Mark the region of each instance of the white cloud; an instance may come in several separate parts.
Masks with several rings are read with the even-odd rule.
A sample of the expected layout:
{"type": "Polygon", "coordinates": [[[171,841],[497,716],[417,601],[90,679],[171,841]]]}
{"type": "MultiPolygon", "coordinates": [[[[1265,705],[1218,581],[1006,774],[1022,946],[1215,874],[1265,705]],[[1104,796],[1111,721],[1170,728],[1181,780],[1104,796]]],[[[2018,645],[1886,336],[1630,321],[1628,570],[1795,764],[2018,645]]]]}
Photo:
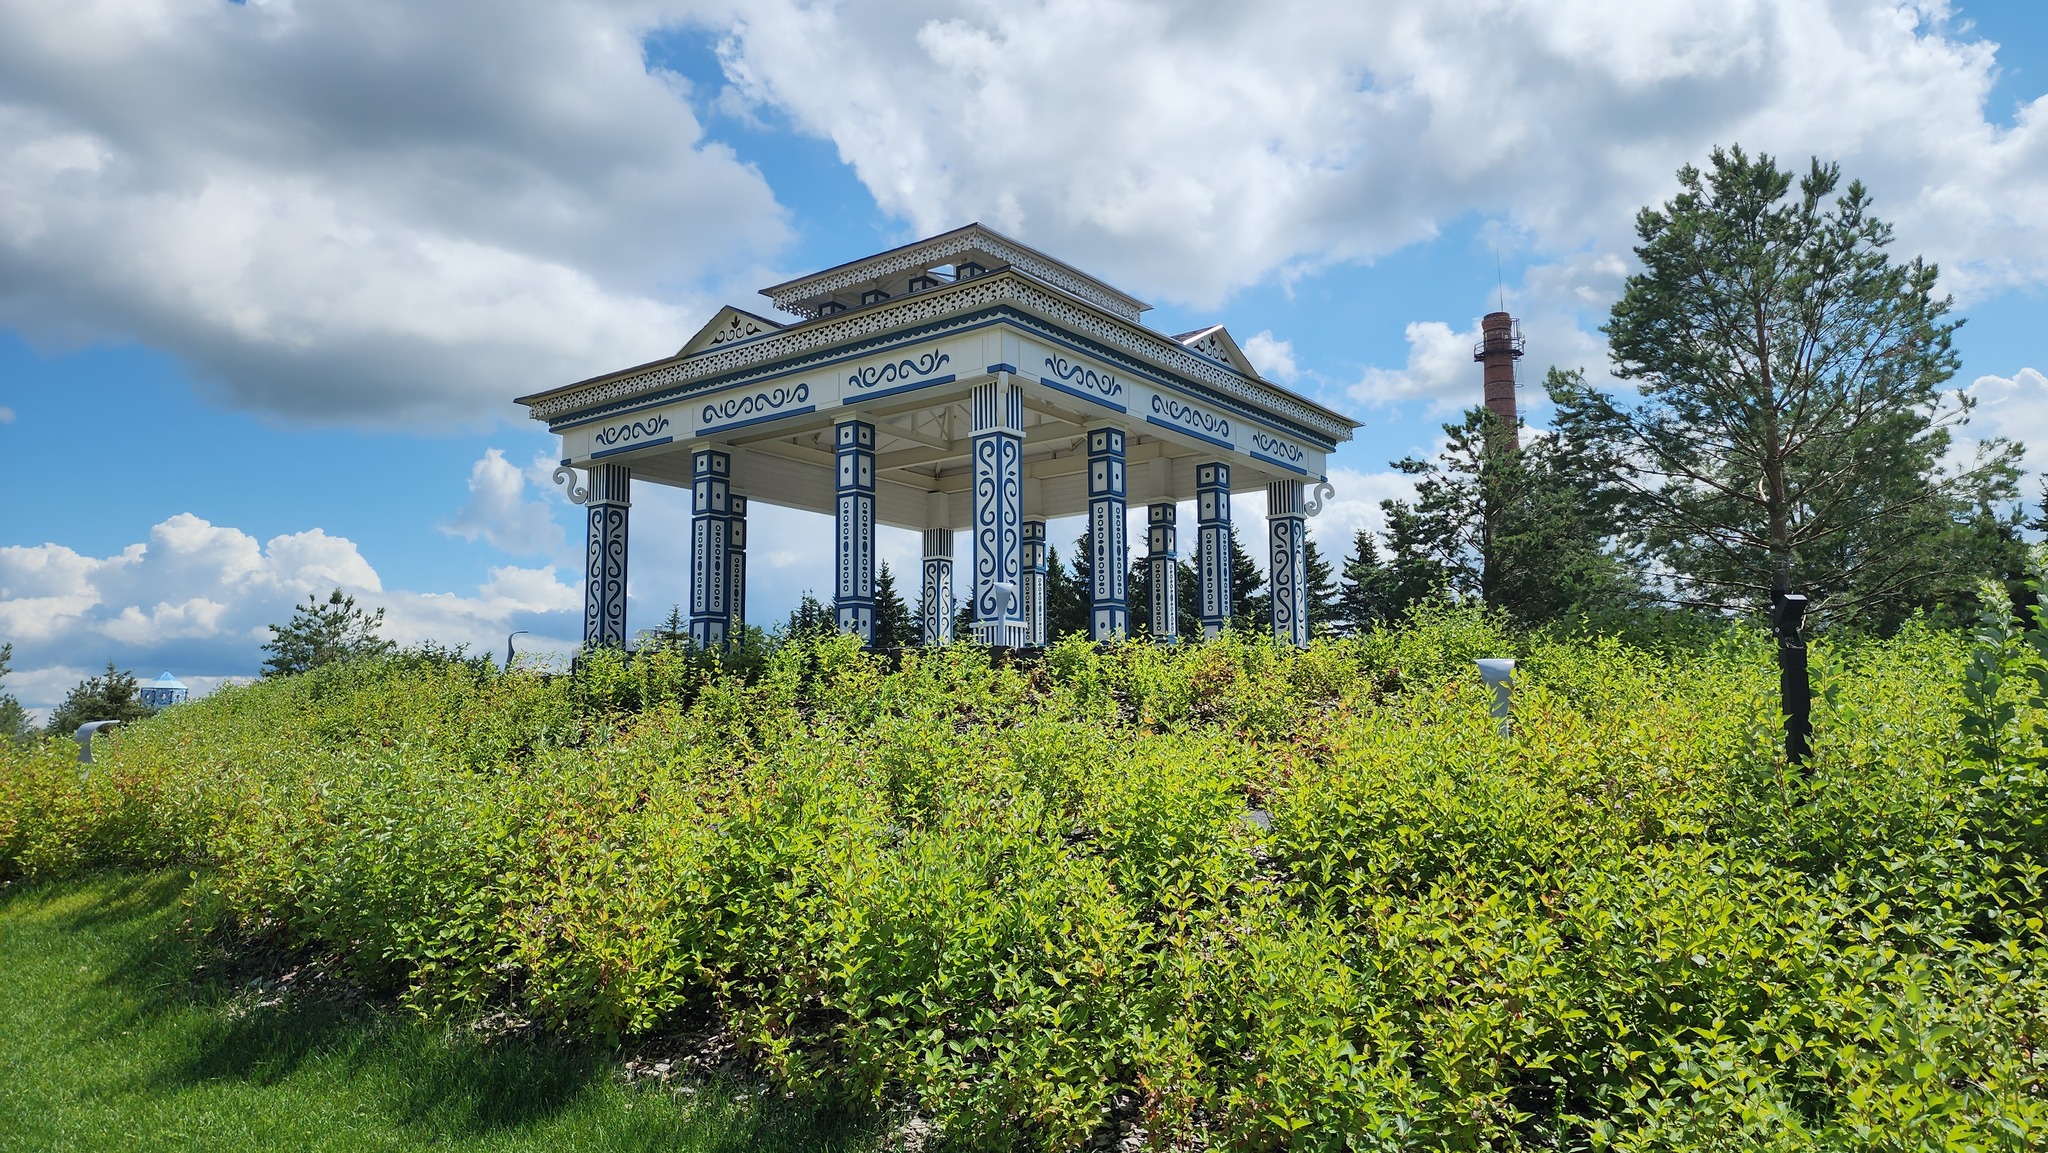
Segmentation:
{"type": "Polygon", "coordinates": [[[174,352],[234,405],[310,419],[399,424],[423,416],[476,422],[505,413],[511,396],[671,351],[707,306],[706,278],[750,273],[789,233],[762,176],[703,135],[680,77],[648,71],[640,39],[649,30],[702,16],[699,5],[525,0],[490,8],[388,0],[349,4],[123,2],[0,5],[0,321],[48,339],[135,338],[174,352]]]}
{"type": "MultiPolygon", "coordinates": [[[[2023,443],[2027,450],[2023,465],[2031,473],[2048,473],[2048,378],[2035,368],[2025,367],[2008,377],[1989,375],[1979,377],[1964,391],[1977,402],[1970,422],[1963,435],[1980,434],[1986,437],[2003,437],[2023,443]]],[[[2036,494],[2029,490],[2030,499],[2036,494]]]]}
{"type": "MultiPolygon", "coordinates": [[[[1364,528],[1383,536],[1385,525],[1380,503],[1383,499],[1408,500],[1414,496],[1413,477],[1394,471],[1366,473],[1344,468],[1334,468],[1327,475],[1336,495],[1324,502],[1322,514],[1310,520],[1310,532],[1326,559],[1336,566],[1350,555],[1352,542],[1357,532],[1364,528]]],[[[1384,543],[1376,545],[1384,556],[1384,543]]]]}
{"type": "Polygon", "coordinates": [[[1446,222],[1473,213],[1505,219],[1540,252],[1626,253],[1634,208],[1672,194],[1674,169],[1732,140],[1779,154],[1795,167],[1817,152],[1871,183],[1906,249],[1942,260],[1955,286],[2041,281],[2048,254],[2048,101],[2027,105],[2010,128],[1992,127],[1982,112],[1997,66],[1992,44],[1966,39],[1943,0],[1683,0],[1646,6],[1633,0],[1399,0],[1162,4],[1133,0],[930,0],[877,7],[763,0],[748,7],[723,52],[736,91],[834,143],[884,208],[923,234],[978,218],[1057,252],[1088,254],[1089,266],[1134,289],[1209,307],[1233,287],[1332,261],[1367,260],[1431,235],[1446,222]]]}
{"type": "Polygon", "coordinates": [[[1275,337],[1270,330],[1264,330],[1244,341],[1241,347],[1246,356],[1263,377],[1283,383],[1292,383],[1299,378],[1300,373],[1292,343],[1275,337]]]}
{"type": "Polygon", "coordinates": [[[1476,320],[1468,331],[1454,332],[1446,322],[1432,321],[1409,322],[1404,329],[1409,351],[1405,368],[1395,371],[1372,366],[1348,391],[1353,399],[1375,406],[1421,399],[1432,401],[1437,408],[1464,408],[1483,399],[1479,371],[1472,361],[1472,348],[1479,338],[1479,326],[1476,320]]]}
{"type": "Polygon", "coordinates": [[[559,556],[565,553],[565,535],[549,502],[525,500],[528,477],[516,466],[506,460],[501,449],[492,447],[473,465],[469,483],[470,499],[441,530],[445,533],[471,541],[482,539],[501,551],[522,556],[550,555],[559,556]]]}
{"type": "Polygon", "coordinates": [[[0,406],[0,424],[11,424],[16,421],[17,415],[11,407],[4,406],[0,406]]]}
{"type": "Polygon", "coordinates": [[[218,526],[187,512],[154,525],[148,539],[106,557],[90,557],[58,544],[0,547],[0,633],[16,643],[15,670],[7,686],[30,708],[48,708],[88,670],[103,669],[105,660],[136,671],[169,669],[197,687],[257,672],[269,624],[287,620],[298,601],[340,587],[367,608],[387,610],[383,635],[404,645],[430,640],[492,652],[511,628],[530,629],[524,648],[573,648],[580,630],[581,589],[560,579],[555,568],[497,567],[472,595],[388,590],[352,541],[314,529],[261,541],[232,527],[218,526]]]}

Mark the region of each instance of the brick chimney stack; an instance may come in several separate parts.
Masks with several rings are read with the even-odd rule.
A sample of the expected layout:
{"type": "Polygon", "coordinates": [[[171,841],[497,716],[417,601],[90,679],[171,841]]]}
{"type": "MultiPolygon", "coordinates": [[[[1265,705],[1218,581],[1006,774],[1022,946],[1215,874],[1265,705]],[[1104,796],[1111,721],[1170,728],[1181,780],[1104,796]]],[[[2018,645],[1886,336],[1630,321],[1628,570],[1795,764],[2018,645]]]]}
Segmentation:
{"type": "Polygon", "coordinates": [[[1484,365],[1484,399],[1486,407],[1500,419],[1506,430],[1511,448],[1519,449],[1518,419],[1516,397],[1515,361],[1524,355],[1524,339],[1514,318],[1505,311],[1488,314],[1482,320],[1482,339],[1474,348],[1474,360],[1484,365]]]}

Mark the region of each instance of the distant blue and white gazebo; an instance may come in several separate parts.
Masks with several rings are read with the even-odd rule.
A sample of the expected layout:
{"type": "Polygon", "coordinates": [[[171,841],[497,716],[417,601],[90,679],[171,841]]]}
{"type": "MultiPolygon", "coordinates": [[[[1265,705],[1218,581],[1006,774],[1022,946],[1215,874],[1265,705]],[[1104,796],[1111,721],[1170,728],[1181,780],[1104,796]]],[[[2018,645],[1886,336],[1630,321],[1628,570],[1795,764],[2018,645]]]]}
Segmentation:
{"type": "Polygon", "coordinates": [[[1196,503],[1202,631],[1213,637],[1230,616],[1230,495],[1265,487],[1274,632],[1283,639],[1306,644],[1305,522],[1331,494],[1325,460],[1358,423],[1262,378],[1221,324],[1172,337],[1140,323],[1146,304],[1062,262],[976,224],[762,290],[788,322],[726,306],[673,356],[519,399],[563,441],[558,479],[587,511],[585,646],[626,644],[627,513],[632,479],[693,490],[690,637],[701,647],[723,646],[744,614],[747,505],[755,499],[834,516],[838,624],[873,643],[876,524],[922,532],[921,639],[931,645],[951,640],[955,533],[968,531],[974,639],[997,646],[1046,642],[1046,518],[1085,514],[1092,548],[1091,635],[1104,640],[1129,631],[1127,502],[1144,503],[1149,633],[1161,641],[1176,636],[1177,502],[1196,503]]]}
{"type": "Polygon", "coordinates": [[[167,671],[138,690],[138,698],[144,705],[159,709],[186,702],[188,695],[187,686],[167,671]]]}

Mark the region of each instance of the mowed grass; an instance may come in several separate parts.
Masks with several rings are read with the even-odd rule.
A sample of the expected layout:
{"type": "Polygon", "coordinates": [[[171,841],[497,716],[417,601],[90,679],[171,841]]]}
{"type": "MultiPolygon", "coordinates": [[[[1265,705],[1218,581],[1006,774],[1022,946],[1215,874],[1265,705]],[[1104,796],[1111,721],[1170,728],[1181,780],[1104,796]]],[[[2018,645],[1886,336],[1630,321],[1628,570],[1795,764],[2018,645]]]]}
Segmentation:
{"type": "Polygon", "coordinates": [[[35,887],[0,887],[0,1150],[396,1150],[749,1150],[866,1150],[877,1146],[873,1130],[772,1095],[757,1099],[734,1085],[709,1085],[685,1100],[670,1089],[626,1085],[615,1054],[546,1040],[479,1041],[473,1031],[432,1024],[400,1010],[317,991],[278,998],[252,989],[250,977],[203,934],[181,927],[191,916],[182,874],[113,874],[35,887]]]}

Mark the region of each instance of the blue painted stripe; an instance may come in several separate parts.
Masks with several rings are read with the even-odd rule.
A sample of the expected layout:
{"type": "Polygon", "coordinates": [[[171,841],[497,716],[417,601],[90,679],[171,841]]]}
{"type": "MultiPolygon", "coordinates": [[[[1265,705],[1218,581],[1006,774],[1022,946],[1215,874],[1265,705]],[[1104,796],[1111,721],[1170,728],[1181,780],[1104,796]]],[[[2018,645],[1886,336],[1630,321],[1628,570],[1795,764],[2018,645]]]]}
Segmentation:
{"type": "Polygon", "coordinates": [[[645,411],[684,397],[695,398],[743,383],[753,384],[777,377],[820,370],[917,341],[936,331],[955,337],[1004,323],[1019,324],[1044,341],[1114,364],[1128,374],[1269,427],[1286,426],[1281,435],[1313,445],[1324,452],[1334,451],[1336,443],[1305,427],[1298,428],[1278,414],[1264,412],[1202,384],[1166,374],[1124,352],[1051,326],[1051,322],[1000,304],[980,314],[969,313],[860,342],[838,353],[808,361],[808,353],[665,389],[610,407],[588,409],[548,420],[549,430],[560,433],[582,425],[645,411]]]}
{"type": "Polygon", "coordinates": [[[997,363],[986,366],[987,373],[1008,372],[1013,374],[1018,372],[1017,367],[1004,363],[997,363]]]}
{"type": "Polygon", "coordinates": [[[1286,461],[1269,456],[1256,451],[1249,451],[1248,456],[1286,469],[1303,476],[1309,475],[1304,468],[1286,461]]]}
{"type": "Polygon", "coordinates": [[[640,449],[668,444],[673,442],[674,437],[662,437],[662,438],[638,442],[632,444],[591,453],[591,459],[596,459],[640,449]]]}
{"type": "Polygon", "coordinates": [[[815,411],[815,405],[804,406],[718,426],[709,426],[699,429],[696,435],[701,436],[725,432],[791,416],[804,415],[815,411]]]}
{"type": "Polygon", "coordinates": [[[842,395],[842,404],[846,404],[889,396],[925,387],[941,385],[954,382],[957,378],[954,373],[872,391],[858,391],[842,395]]]}
{"type": "Polygon", "coordinates": [[[1063,382],[1050,378],[1041,377],[1037,379],[1041,384],[1079,398],[1091,401],[1120,413],[1127,413],[1128,409],[1125,405],[1109,400],[1097,394],[1075,388],[1063,382]]]}
{"type": "Polygon", "coordinates": [[[1213,437],[1179,424],[1163,420],[1155,416],[1146,416],[1146,422],[1175,431],[1232,451],[1237,451],[1236,446],[1227,441],[1213,437]]]}

